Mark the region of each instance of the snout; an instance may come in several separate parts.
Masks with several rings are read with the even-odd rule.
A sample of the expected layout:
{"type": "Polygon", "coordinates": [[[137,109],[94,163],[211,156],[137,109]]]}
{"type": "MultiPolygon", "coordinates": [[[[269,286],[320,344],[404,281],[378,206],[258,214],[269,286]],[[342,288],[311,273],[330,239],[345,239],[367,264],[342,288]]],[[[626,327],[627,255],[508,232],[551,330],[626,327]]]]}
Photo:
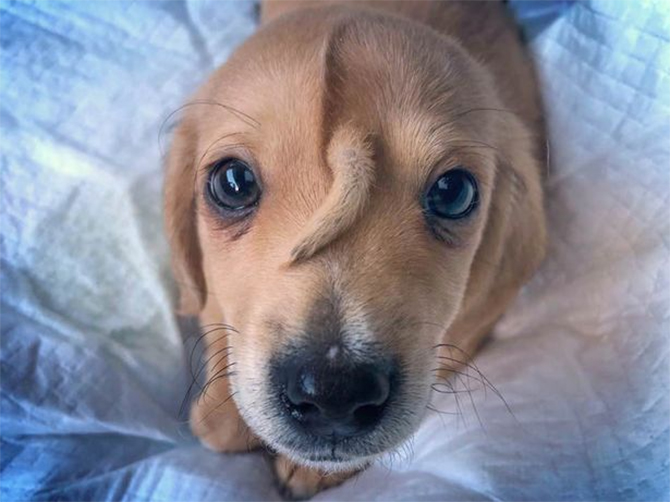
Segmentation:
{"type": "Polygon", "coordinates": [[[380,422],[392,391],[393,373],[392,365],[388,362],[362,363],[347,361],[334,362],[325,358],[301,363],[298,358],[292,358],[279,365],[278,372],[280,387],[280,398],[286,414],[294,424],[312,435],[334,439],[351,437],[370,431],[380,422]]]}
{"type": "Polygon", "coordinates": [[[344,301],[339,293],[321,294],[319,300],[312,305],[302,320],[291,323],[276,321],[268,322],[278,341],[263,365],[262,381],[252,386],[262,390],[257,399],[263,414],[256,427],[263,430],[263,439],[277,451],[288,456],[298,463],[324,470],[354,470],[367,464],[379,454],[397,446],[406,439],[421,418],[426,396],[418,374],[414,372],[401,345],[395,344],[396,326],[403,326],[400,322],[383,324],[351,301],[344,301]]]}

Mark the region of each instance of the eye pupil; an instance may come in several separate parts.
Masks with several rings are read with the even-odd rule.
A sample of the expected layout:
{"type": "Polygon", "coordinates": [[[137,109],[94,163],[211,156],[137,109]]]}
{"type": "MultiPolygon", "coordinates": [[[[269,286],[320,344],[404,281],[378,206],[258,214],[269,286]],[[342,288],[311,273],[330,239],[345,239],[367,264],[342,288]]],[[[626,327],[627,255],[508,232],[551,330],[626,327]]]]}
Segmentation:
{"type": "Polygon", "coordinates": [[[433,185],[427,193],[425,202],[426,210],[430,213],[440,218],[451,219],[459,219],[464,217],[471,213],[476,207],[478,200],[477,186],[474,178],[468,171],[458,168],[449,171],[441,176],[433,185]]]}
{"type": "Polygon", "coordinates": [[[244,195],[252,190],[255,182],[253,175],[250,170],[243,165],[235,164],[234,167],[230,167],[226,169],[224,175],[226,181],[222,180],[222,189],[229,195],[233,196],[244,195]]]}
{"type": "Polygon", "coordinates": [[[214,166],[210,172],[208,184],[209,194],[213,202],[224,209],[235,210],[243,209],[253,205],[258,201],[260,194],[260,190],[256,181],[255,175],[248,165],[242,161],[237,159],[229,159],[220,162],[214,166]]]}

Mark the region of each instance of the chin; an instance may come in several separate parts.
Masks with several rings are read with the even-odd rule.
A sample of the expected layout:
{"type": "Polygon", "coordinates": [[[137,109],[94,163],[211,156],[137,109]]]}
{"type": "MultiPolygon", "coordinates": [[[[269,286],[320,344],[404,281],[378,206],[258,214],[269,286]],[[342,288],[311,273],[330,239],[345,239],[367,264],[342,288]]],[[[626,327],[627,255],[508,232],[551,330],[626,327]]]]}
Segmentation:
{"type": "Polygon", "coordinates": [[[274,448],[297,464],[327,473],[340,472],[348,472],[360,470],[369,465],[380,455],[375,454],[364,456],[349,456],[345,454],[331,453],[304,453],[279,446],[274,448]]]}

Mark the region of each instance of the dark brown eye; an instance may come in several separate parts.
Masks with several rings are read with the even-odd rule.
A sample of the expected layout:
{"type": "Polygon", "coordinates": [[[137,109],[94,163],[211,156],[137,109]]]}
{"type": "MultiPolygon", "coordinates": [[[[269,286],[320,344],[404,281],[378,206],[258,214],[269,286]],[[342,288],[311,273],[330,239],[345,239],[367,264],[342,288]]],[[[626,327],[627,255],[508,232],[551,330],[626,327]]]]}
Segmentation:
{"type": "Polygon", "coordinates": [[[238,159],[224,159],[213,166],[209,173],[207,184],[208,193],[212,201],[221,208],[234,211],[248,208],[258,202],[261,192],[254,173],[246,163],[238,159]]]}
{"type": "Polygon", "coordinates": [[[438,218],[455,220],[463,218],[470,214],[477,207],[478,201],[478,190],[476,181],[473,175],[461,167],[449,171],[442,175],[431,187],[425,196],[424,205],[425,210],[438,218]]]}

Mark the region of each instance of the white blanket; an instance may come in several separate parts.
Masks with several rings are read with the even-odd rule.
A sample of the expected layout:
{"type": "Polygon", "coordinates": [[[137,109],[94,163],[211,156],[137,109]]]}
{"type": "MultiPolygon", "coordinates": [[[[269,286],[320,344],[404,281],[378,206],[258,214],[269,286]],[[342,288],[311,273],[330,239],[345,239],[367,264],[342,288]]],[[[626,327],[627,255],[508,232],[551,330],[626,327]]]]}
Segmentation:
{"type": "MultiPolygon", "coordinates": [[[[30,3],[1,1],[2,76],[1,82],[2,158],[2,371],[0,496],[4,499],[115,500],[222,500],[279,499],[261,455],[220,456],[200,448],[177,413],[189,383],[188,362],[194,325],[178,325],[173,313],[174,298],[160,216],[162,175],[159,130],[164,119],[254,28],[252,3],[214,1],[30,3]]],[[[474,361],[510,406],[491,391],[473,388],[472,397],[436,396],[433,406],[445,413],[429,415],[409,446],[340,487],[320,494],[319,499],[377,500],[551,499],[654,500],[670,498],[668,369],[670,210],[670,12],[666,3],[593,1],[574,4],[531,43],[542,75],[551,136],[551,166],[547,184],[551,242],[547,262],[496,330],[496,340],[474,361]]]]}

